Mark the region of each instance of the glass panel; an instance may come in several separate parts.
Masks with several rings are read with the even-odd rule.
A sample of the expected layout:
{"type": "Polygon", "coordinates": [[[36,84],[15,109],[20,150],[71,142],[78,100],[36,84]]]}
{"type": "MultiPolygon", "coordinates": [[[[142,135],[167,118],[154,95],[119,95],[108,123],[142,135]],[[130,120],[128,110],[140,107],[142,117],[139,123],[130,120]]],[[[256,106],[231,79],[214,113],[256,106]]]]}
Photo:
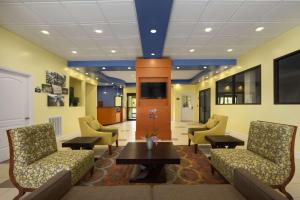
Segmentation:
{"type": "Polygon", "coordinates": [[[192,107],[191,96],[182,96],[182,107],[185,108],[190,108],[191,110],[192,107]]]}
{"type": "Polygon", "coordinates": [[[229,78],[226,78],[217,82],[217,104],[232,104],[233,101],[232,100],[233,93],[232,84],[233,86],[232,79],[233,81],[232,77],[227,77],[229,78]]]}

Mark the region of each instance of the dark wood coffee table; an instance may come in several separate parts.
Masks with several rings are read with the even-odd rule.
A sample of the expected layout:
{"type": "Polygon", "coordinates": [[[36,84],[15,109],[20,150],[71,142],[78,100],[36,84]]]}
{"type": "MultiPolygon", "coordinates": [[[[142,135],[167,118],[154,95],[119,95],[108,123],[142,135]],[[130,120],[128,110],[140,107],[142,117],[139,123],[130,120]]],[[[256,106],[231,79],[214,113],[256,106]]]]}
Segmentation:
{"type": "Polygon", "coordinates": [[[174,145],[170,142],[161,142],[157,144],[159,145],[154,145],[152,150],[148,150],[145,142],[129,142],[122,151],[119,156],[116,160],[116,164],[124,164],[128,165],[132,164],[135,165],[130,181],[132,183],[162,183],[166,182],[165,164],[180,164],[180,158],[175,150],[174,145]]]}
{"type": "Polygon", "coordinates": [[[100,137],[77,137],[62,143],[62,147],[68,147],[72,149],[72,150],[87,149],[91,150],[93,149],[95,144],[102,138],[100,137]]]}
{"type": "Polygon", "coordinates": [[[212,135],[210,136],[205,136],[205,139],[211,143],[212,148],[235,148],[237,146],[242,146],[244,145],[244,141],[238,139],[234,137],[227,135],[212,135]]]}

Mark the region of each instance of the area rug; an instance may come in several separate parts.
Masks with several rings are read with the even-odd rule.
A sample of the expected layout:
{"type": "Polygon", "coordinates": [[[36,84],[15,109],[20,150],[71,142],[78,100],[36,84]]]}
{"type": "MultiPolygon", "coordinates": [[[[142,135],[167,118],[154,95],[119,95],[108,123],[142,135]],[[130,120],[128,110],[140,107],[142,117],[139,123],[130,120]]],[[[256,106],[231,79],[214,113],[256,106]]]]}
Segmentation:
{"type": "MultiPolygon", "coordinates": [[[[176,149],[181,158],[181,165],[166,165],[167,181],[168,184],[223,184],[228,182],[216,173],[213,175],[211,174],[211,170],[208,159],[203,153],[199,152],[196,155],[193,151],[193,147],[185,146],[175,146],[176,149]]],[[[113,149],[113,155],[108,155],[108,152],[105,152],[102,157],[95,162],[95,168],[93,176],[88,176],[81,181],[79,185],[90,186],[107,186],[124,185],[128,185],[133,166],[129,165],[116,165],[115,160],[123,149],[123,147],[113,149]]]]}

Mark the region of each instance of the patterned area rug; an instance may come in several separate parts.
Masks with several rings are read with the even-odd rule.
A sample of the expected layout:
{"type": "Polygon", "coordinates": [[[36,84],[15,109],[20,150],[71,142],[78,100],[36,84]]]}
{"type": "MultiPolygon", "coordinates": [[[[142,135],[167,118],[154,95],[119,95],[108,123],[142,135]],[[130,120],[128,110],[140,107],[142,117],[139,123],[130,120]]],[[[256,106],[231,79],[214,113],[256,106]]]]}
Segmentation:
{"type": "MultiPolygon", "coordinates": [[[[175,146],[176,149],[181,158],[181,165],[166,165],[167,179],[167,183],[172,184],[223,184],[228,182],[216,173],[212,176],[208,158],[202,153],[194,154],[193,147],[183,146],[175,146]]],[[[98,186],[102,186],[127,185],[130,183],[128,181],[134,166],[126,165],[116,165],[115,160],[123,149],[123,146],[113,150],[113,155],[108,155],[107,151],[100,159],[95,162],[95,169],[93,177],[88,176],[81,181],[80,185],[91,186],[91,185],[98,186]]]]}

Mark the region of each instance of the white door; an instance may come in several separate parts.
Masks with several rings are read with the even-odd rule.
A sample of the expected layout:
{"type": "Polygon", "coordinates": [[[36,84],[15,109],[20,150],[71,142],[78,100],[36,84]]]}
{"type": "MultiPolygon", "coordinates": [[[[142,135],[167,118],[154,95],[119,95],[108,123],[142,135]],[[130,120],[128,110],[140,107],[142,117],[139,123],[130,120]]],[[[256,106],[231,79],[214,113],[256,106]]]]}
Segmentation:
{"type": "Polygon", "coordinates": [[[193,121],[194,117],[193,106],[193,96],[188,94],[189,95],[182,95],[182,100],[181,104],[182,102],[181,109],[181,121],[193,121]]]}
{"type": "Polygon", "coordinates": [[[12,128],[25,126],[30,124],[31,95],[30,86],[30,77],[28,76],[17,73],[4,70],[0,68],[0,96],[1,94],[0,103],[0,162],[4,161],[9,159],[9,150],[8,141],[7,137],[6,130],[12,128]]]}

